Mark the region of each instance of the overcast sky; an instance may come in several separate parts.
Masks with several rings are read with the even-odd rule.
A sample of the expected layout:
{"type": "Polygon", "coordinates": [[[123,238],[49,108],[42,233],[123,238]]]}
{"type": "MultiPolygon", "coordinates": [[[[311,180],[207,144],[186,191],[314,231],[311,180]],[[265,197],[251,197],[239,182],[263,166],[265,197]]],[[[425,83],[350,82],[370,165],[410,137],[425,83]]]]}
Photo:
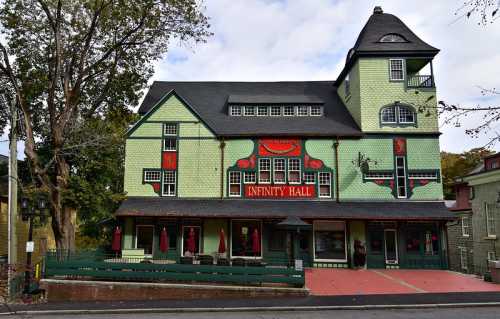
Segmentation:
{"type": "MultiPolygon", "coordinates": [[[[457,19],[455,12],[463,4],[463,0],[376,1],[346,0],[341,1],[321,0],[205,0],[205,13],[210,17],[213,35],[205,44],[193,46],[172,42],[167,57],[157,64],[154,80],[193,81],[207,80],[224,81],[335,80],[343,66],[348,49],[352,47],[359,33],[376,5],[381,5],[384,11],[398,16],[422,39],[441,50],[434,62],[438,99],[463,105],[500,105],[500,97],[483,96],[477,86],[500,89],[500,20],[488,26],[478,26],[475,20],[457,19]]],[[[441,126],[441,150],[458,152],[486,144],[487,139],[472,139],[464,134],[464,128],[472,126],[476,120],[468,119],[461,128],[441,126]]],[[[7,142],[0,144],[0,153],[7,154],[7,142]]],[[[494,148],[500,151],[500,144],[494,148]]]]}

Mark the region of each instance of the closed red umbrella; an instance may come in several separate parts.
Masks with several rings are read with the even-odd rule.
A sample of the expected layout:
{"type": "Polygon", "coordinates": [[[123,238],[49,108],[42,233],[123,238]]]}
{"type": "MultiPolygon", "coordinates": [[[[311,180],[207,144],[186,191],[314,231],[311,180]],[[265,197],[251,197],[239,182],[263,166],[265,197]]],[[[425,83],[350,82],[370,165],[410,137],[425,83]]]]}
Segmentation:
{"type": "Polygon", "coordinates": [[[261,249],[260,237],[259,232],[257,228],[255,228],[252,235],[252,250],[255,256],[260,255],[261,249]]]}
{"type": "Polygon", "coordinates": [[[117,226],[115,230],[113,235],[112,248],[113,251],[117,252],[121,250],[121,231],[120,227],[117,226]]]}
{"type": "Polygon", "coordinates": [[[187,248],[186,250],[193,254],[195,253],[196,249],[195,233],[194,228],[190,228],[189,234],[188,237],[186,244],[187,248]]]}
{"type": "Polygon", "coordinates": [[[222,254],[226,252],[225,238],[224,231],[221,227],[219,238],[219,242],[218,253],[222,254]]]}
{"type": "Polygon", "coordinates": [[[160,251],[164,253],[165,253],[168,251],[168,247],[169,245],[167,232],[165,227],[164,226],[162,232],[161,230],[160,239],[160,251]]]}

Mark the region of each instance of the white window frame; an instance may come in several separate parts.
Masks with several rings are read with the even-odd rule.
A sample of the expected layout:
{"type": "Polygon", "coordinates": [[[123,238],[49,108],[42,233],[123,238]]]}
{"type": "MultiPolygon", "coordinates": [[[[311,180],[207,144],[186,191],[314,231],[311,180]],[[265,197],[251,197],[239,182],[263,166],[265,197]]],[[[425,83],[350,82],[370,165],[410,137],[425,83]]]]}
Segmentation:
{"type": "Polygon", "coordinates": [[[259,184],[271,184],[272,176],[272,163],[271,158],[259,158],[258,163],[258,180],[259,184]],[[261,178],[261,171],[268,172],[269,172],[269,180],[266,181],[262,181],[261,178]],[[263,170],[262,169],[262,161],[264,161],[268,162],[269,169],[263,170]]]}
{"type": "Polygon", "coordinates": [[[154,225],[146,224],[136,224],[135,229],[135,241],[134,245],[135,249],[140,249],[137,247],[138,239],[138,235],[137,237],[138,232],[138,228],[143,227],[152,228],[153,233],[151,246],[152,250],[152,254],[144,254],[145,257],[152,258],[152,257],[154,253],[155,233],[154,225]]]}
{"type": "Polygon", "coordinates": [[[433,180],[437,180],[437,172],[429,172],[427,173],[408,173],[408,179],[422,179],[433,180]]]}
{"type": "Polygon", "coordinates": [[[304,184],[313,185],[316,183],[316,173],[314,172],[306,172],[302,173],[304,174],[303,178],[304,184]],[[313,180],[311,181],[307,180],[309,179],[305,177],[306,175],[307,174],[311,174],[313,178],[313,180]]]}
{"type": "Polygon", "coordinates": [[[323,114],[323,108],[322,106],[312,105],[314,106],[310,106],[310,110],[309,112],[310,116],[322,116],[323,114]],[[318,112],[314,111],[312,110],[318,110],[318,112]]]}
{"type": "Polygon", "coordinates": [[[294,106],[290,106],[288,105],[283,107],[283,116],[289,117],[293,116],[296,116],[296,107],[294,106]],[[287,114],[287,110],[290,110],[291,108],[292,112],[291,114],[287,114]]]}
{"type": "Polygon", "coordinates": [[[302,179],[301,164],[301,159],[299,158],[289,158],[288,161],[288,180],[289,184],[301,184],[302,179]],[[298,172],[298,181],[292,182],[290,178],[290,173],[292,172],[298,172]],[[292,165],[291,164],[292,161],[297,161],[298,163],[298,169],[291,169],[292,165]]]}
{"type": "Polygon", "coordinates": [[[414,124],[415,122],[415,113],[410,107],[402,105],[398,105],[397,108],[397,117],[398,123],[403,124],[414,124]],[[412,120],[410,121],[403,120],[401,116],[401,109],[403,108],[412,114],[412,120]]]}
{"type": "Polygon", "coordinates": [[[392,264],[390,265],[398,264],[399,262],[398,242],[397,230],[392,228],[390,229],[384,229],[384,246],[385,260],[386,264],[392,264]],[[389,232],[393,232],[395,237],[395,243],[396,255],[396,259],[394,260],[388,260],[387,257],[387,242],[386,237],[387,239],[386,233],[389,232]]]}
{"type": "Polygon", "coordinates": [[[243,115],[246,116],[255,116],[256,114],[256,107],[254,106],[245,106],[244,109],[243,115]],[[251,113],[250,111],[251,109],[251,113]]]}
{"type": "Polygon", "coordinates": [[[488,251],[487,254],[487,260],[490,261],[495,261],[497,260],[495,251],[488,251]]]}
{"type": "Polygon", "coordinates": [[[281,106],[270,106],[269,115],[273,117],[280,116],[282,116],[283,112],[283,110],[281,106]],[[279,109],[279,114],[273,114],[273,109],[279,109]]]}
{"type": "Polygon", "coordinates": [[[167,137],[163,139],[163,151],[173,152],[177,151],[177,139],[172,137],[167,137]],[[171,141],[173,140],[174,142],[174,148],[167,148],[166,143],[166,141],[171,141]]]}
{"type": "Polygon", "coordinates": [[[231,219],[230,227],[231,229],[231,236],[229,239],[228,237],[230,244],[231,242],[230,253],[230,257],[232,258],[253,259],[258,259],[258,260],[263,258],[263,223],[262,219],[250,219],[246,218],[248,219],[231,219]],[[233,229],[233,221],[258,221],[260,224],[260,243],[261,247],[260,252],[260,256],[235,256],[232,254],[232,235],[234,234],[233,229]]]}
{"type": "Polygon", "coordinates": [[[242,195],[242,179],[241,172],[237,171],[230,171],[229,174],[229,181],[228,196],[231,197],[241,197],[242,195]],[[235,185],[238,184],[239,186],[239,192],[237,195],[236,193],[232,194],[231,191],[231,185],[235,185]],[[233,173],[235,175],[239,175],[239,183],[233,182],[232,181],[232,177],[233,173]]]}
{"type": "Polygon", "coordinates": [[[233,116],[242,116],[243,112],[242,111],[242,106],[230,106],[230,115],[233,116]]]}
{"type": "Polygon", "coordinates": [[[470,220],[469,216],[461,216],[461,223],[462,237],[470,237],[470,220]],[[466,221],[465,223],[463,222],[466,221]]]}
{"type": "Polygon", "coordinates": [[[267,106],[257,106],[257,116],[268,116],[270,111],[269,112],[269,107],[267,106]],[[261,114],[260,110],[265,110],[265,114],[261,114]]]}
{"type": "Polygon", "coordinates": [[[400,58],[396,58],[398,59],[389,59],[389,72],[390,80],[393,81],[404,81],[405,77],[405,60],[400,58]],[[402,77],[400,78],[394,78],[393,75],[393,67],[392,62],[395,61],[401,61],[401,70],[397,69],[394,69],[394,71],[401,71],[402,77]]]}
{"type": "Polygon", "coordinates": [[[243,172],[243,183],[246,184],[256,184],[257,180],[257,172],[253,171],[246,171],[248,172],[243,172]],[[254,181],[247,181],[247,176],[251,176],[252,173],[254,177],[253,180],[254,181]]]}
{"type": "Polygon", "coordinates": [[[404,156],[397,156],[395,157],[396,165],[396,192],[397,198],[403,199],[407,198],[408,194],[406,182],[407,175],[406,168],[406,160],[404,156]],[[403,177],[405,181],[403,187],[404,185],[404,191],[405,193],[403,197],[399,193],[399,186],[400,188],[399,181],[399,177],[403,177]],[[398,166],[397,162],[399,157],[400,158],[402,159],[403,163],[402,167],[398,166]],[[402,168],[404,173],[402,176],[398,174],[398,168],[402,168]]]}
{"type": "Polygon", "coordinates": [[[273,158],[273,164],[272,175],[274,184],[286,184],[287,182],[287,166],[286,159],[284,158],[273,158]],[[276,172],[283,172],[284,180],[282,181],[276,181],[276,172]],[[283,169],[276,169],[277,162],[283,162],[283,169]]]}
{"type": "Polygon", "coordinates": [[[307,106],[302,105],[297,107],[297,116],[309,116],[309,107],[307,106]],[[305,109],[305,113],[304,111],[305,109]]]}
{"type": "Polygon", "coordinates": [[[161,182],[162,176],[162,172],[159,170],[144,170],[144,182],[161,182]],[[153,179],[147,178],[148,173],[154,173],[159,175],[157,179],[153,179]]]}
{"type": "Polygon", "coordinates": [[[391,105],[393,106],[389,106],[383,107],[380,113],[380,120],[382,124],[397,124],[398,115],[397,108],[395,105],[391,105]],[[384,118],[384,111],[389,109],[394,111],[394,121],[385,121],[384,118]]]}
{"type": "Polygon", "coordinates": [[[163,171],[161,184],[162,192],[162,196],[169,197],[175,197],[177,193],[177,172],[174,170],[167,170],[163,171]],[[167,173],[172,173],[174,178],[174,179],[173,183],[165,183],[165,178],[167,173]],[[171,193],[165,192],[165,185],[173,185],[173,193],[171,193]]]}
{"type": "Polygon", "coordinates": [[[329,172],[318,172],[317,181],[318,179],[318,197],[321,198],[331,198],[332,190],[332,174],[329,172]],[[324,186],[327,185],[329,186],[329,194],[327,195],[322,195],[321,192],[321,186],[324,186]],[[329,184],[326,184],[321,182],[321,178],[322,174],[328,174],[329,184]]]}
{"type": "Polygon", "coordinates": [[[460,266],[462,270],[468,270],[468,262],[467,249],[468,248],[459,246],[458,248],[459,252],[460,266]]]}
{"type": "Polygon", "coordinates": [[[384,173],[370,172],[365,174],[364,179],[369,180],[379,180],[392,179],[394,178],[394,174],[392,173],[384,173]]]}
{"type": "Polygon", "coordinates": [[[201,246],[202,241],[201,226],[199,225],[184,225],[182,226],[181,235],[181,256],[184,257],[184,245],[183,247],[184,241],[184,229],[187,228],[198,228],[198,232],[199,236],[198,241],[198,250],[199,250],[198,254],[200,255],[204,252],[201,251],[202,245],[201,246]]]}
{"type": "Polygon", "coordinates": [[[314,220],[313,223],[313,258],[314,262],[347,262],[347,257],[348,259],[347,252],[347,244],[348,246],[346,223],[345,221],[344,221],[322,220],[314,220]],[[322,224],[343,223],[344,225],[344,243],[345,249],[344,256],[345,254],[345,259],[316,259],[316,246],[315,235],[316,225],[320,223],[322,224]]]}
{"type": "Polygon", "coordinates": [[[163,128],[164,136],[169,136],[169,137],[173,136],[177,136],[178,134],[178,127],[177,123],[164,123],[163,128]],[[175,133],[173,133],[166,128],[171,128],[173,127],[175,131],[175,133]]]}
{"type": "Polygon", "coordinates": [[[496,238],[496,222],[495,217],[494,215],[495,211],[490,211],[490,206],[494,206],[485,202],[484,205],[485,209],[486,227],[487,233],[487,237],[494,238],[496,238]]]}

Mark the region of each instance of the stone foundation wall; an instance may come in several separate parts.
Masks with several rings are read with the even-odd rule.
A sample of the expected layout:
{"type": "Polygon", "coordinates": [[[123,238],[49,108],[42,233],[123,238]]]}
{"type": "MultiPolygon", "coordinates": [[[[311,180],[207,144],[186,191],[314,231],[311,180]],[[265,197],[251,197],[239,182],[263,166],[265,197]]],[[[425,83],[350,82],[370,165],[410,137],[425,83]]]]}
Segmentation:
{"type": "Polygon", "coordinates": [[[173,284],[138,283],[126,282],[109,282],[89,281],[45,279],[41,281],[41,288],[46,290],[46,297],[49,302],[62,301],[94,301],[159,300],[201,299],[218,298],[256,298],[279,297],[300,297],[309,295],[308,290],[304,288],[260,287],[205,285],[173,284]]]}

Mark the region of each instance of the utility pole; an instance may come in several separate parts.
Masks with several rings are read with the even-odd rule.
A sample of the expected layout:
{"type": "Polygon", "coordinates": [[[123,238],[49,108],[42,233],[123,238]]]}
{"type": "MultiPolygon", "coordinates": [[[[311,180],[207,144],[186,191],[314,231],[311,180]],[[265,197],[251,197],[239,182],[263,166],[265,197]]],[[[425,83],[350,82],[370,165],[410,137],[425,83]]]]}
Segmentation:
{"type": "Polygon", "coordinates": [[[9,160],[8,183],[8,187],[9,191],[8,196],[8,206],[9,210],[8,219],[8,239],[9,243],[8,248],[8,290],[9,298],[13,298],[14,291],[12,291],[12,285],[11,283],[15,274],[15,268],[17,264],[17,233],[16,229],[17,223],[17,198],[18,184],[17,151],[17,127],[18,121],[17,114],[16,101],[10,101],[3,95],[4,103],[10,106],[11,121],[10,122],[10,147],[9,160]]]}

